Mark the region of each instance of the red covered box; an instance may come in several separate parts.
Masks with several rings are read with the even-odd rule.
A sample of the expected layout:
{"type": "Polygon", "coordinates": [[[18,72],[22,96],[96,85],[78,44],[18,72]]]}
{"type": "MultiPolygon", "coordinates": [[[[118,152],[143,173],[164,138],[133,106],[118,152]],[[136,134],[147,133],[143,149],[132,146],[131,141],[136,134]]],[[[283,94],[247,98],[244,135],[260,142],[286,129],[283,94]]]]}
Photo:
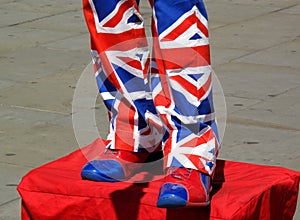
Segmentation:
{"type": "Polygon", "coordinates": [[[172,220],[183,219],[214,219],[231,220],[235,219],[266,220],[292,220],[296,207],[300,176],[299,172],[294,171],[279,167],[264,166],[230,161],[218,160],[216,173],[214,177],[211,203],[210,207],[196,208],[162,209],[155,206],[158,195],[159,189],[163,181],[158,164],[150,172],[144,171],[132,178],[133,182],[122,182],[112,183],[94,182],[81,179],[80,174],[82,166],[90,159],[103,151],[103,140],[97,138],[95,142],[60,159],[33,170],[24,177],[17,188],[22,198],[22,220],[33,219],[42,220],[53,219],[57,220],[62,219],[90,219],[129,220],[168,219],[172,220]],[[145,182],[134,183],[135,180],[145,180],[145,182]]]}

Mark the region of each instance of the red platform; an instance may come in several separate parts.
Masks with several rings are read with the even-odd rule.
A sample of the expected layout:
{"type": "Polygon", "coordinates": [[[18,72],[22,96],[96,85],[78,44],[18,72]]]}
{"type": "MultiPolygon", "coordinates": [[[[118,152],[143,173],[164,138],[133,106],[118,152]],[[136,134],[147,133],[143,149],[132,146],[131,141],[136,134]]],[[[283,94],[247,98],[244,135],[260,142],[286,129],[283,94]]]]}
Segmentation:
{"type": "Polygon", "coordinates": [[[116,183],[104,183],[81,180],[80,173],[82,167],[87,161],[85,154],[90,158],[100,153],[103,149],[103,141],[99,139],[90,145],[69,155],[31,171],[25,176],[17,188],[22,198],[22,220],[33,219],[42,220],[53,219],[57,220],[61,219],[65,220],[90,219],[129,220],[168,219],[172,220],[183,219],[214,219],[224,219],[228,220],[238,219],[263,220],[267,219],[276,220],[291,220],[295,210],[299,185],[300,173],[298,172],[278,167],[263,166],[237,162],[218,160],[217,169],[213,183],[211,206],[203,208],[160,209],[155,206],[162,180],[158,178],[161,173],[155,171],[157,167],[150,172],[143,171],[133,179],[140,180],[145,179],[154,181],[139,183],[122,182],[116,183]]]}

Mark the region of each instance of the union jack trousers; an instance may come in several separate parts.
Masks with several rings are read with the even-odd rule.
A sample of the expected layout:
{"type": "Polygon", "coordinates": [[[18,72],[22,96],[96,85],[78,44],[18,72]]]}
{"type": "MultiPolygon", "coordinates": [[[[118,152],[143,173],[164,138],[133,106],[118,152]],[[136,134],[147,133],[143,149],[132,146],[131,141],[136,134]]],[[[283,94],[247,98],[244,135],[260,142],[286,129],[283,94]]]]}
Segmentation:
{"type": "Polygon", "coordinates": [[[100,94],[108,111],[110,124],[107,149],[119,149],[137,152],[146,151],[150,152],[163,150],[165,167],[175,166],[195,169],[210,175],[214,172],[216,159],[219,149],[219,142],[212,97],[212,72],[210,64],[210,58],[208,36],[208,19],[203,0],[150,0],[152,11],[152,41],[148,43],[145,32],[144,21],[136,0],[83,0],[84,13],[91,38],[91,48],[94,66],[94,70],[100,94]],[[149,44],[151,44],[152,52],[150,52],[149,44]]]}

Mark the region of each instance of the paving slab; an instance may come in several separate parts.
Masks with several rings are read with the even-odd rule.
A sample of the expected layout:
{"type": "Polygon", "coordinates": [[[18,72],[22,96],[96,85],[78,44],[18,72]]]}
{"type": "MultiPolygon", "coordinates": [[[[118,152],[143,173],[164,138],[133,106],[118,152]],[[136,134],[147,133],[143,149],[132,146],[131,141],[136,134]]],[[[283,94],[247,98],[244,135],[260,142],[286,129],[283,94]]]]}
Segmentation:
{"type": "Polygon", "coordinates": [[[35,47],[42,44],[53,42],[71,37],[71,36],[76,38],[73,33],[62,31],[43,30],[39,29],[32,28],[12,27],[1,28],[0,35],[1,41],[6,43],[1,44],[0,51],[0,55],[13,52],[23,48],[35,47]]]}
{"type": "Polygon", "coordinates": [[[78,148],[74,135],[71,118],[71,114],[65,114],[47,111],[43,111],[36,109],[31,109],[19,107],[6,107],[2,106],[0,113],[1,114],[0,121],[0,141],[0,161],[4,163],[13,164],[33,168],[58,158],[78,148]]]}
{"type": "Polygon", "coordinates": [[[54,15],[39,19],[35,21],[29,22],[22,24],[20,24],[20,26],[25,27],[41,29],[52,30],[69,32],[78,33],[86,33],[87,29],[84,18],[83,13],[81,9],[77,9],[79,10],[70,11],[56,15],[54,15]]]}
{"type": "MultiPolygon", "coordinates": [[[[252,63],[257,64],[263,64],[275,66],[283,66],[295,68],[300,68],[300,64],[299,60],[300,56],[300,36],[296,39],[292,40],[288,42],[282,43],[273,47],[257,52],[249,54],[237,59],[233,59],[234,62],[252,63]]],[[[297,79],[300,81],[300,78],[297,79]]],[[[300,20],[300,15],[299,18],[300,20]]]]}
{"type": "Polygon", "coordinates": [[[146,25],[149,27],[150,27],[151,20],[152,16],[152,10],[150,10],[150,6],[148,1],[140,1],[140,3],[139,8],[144,20],[146,25]]]}
{"type": "Polygon", "coordinates": [[[264,100],[277,95],[285,92],[288,90],[299,86],[299,70],[297,69],[286,67],[274,66],[257,64],[241,63],[228,63],[221,66],[214,67],[215,72],[220,80],[222,86],[226,97],[236,97],[254,99],[264,100]]]}
{"type": "Polygon", "coordinates": [[[13,10],[0,9],[1,18],[0,21],[0,28],[14,25],[39,19],[49,16],[47,13],[35,12],[17,11],[13,10]]]}
{"type": "Polygon", "coordinates": [[[283,166],[291,169],[300,170],[300,164],[292,164],[289,162],[300,157],[299,146],[299,131],[292,132],[288,131],[260,126],[241,125],[236,123],[227,123],[227,127],[222,144],[222,148],[220,153],[220,157],[225,159],[253,163],[269,165],[283,166]],[[293,165],[290,167],[287,165],[293,165]]]}
{"type": "Polygon", "coordinates": [[[0,80],[0,89],[1,89],[13,86],[15,85],[15,82],[10,80],[0,80]]]}
{"type": "MultiPolygon", "coordinates": [[[[85,34],[80,34],[76,36],[65,37],[64,39],[60,39],[47,43],[43,43],[42,45],[48,49],[65,50],[69,51],[71,53],[74,51],[86,51],[85,54],[86,56],[89,51],[89,46],[90,48],[89,41],[90,38],[88,33],[83,33],[85,34]]],[[[91,54],[90,56],[90,60],[92,58],[91,54]]]]}
{"type": "Polygon", "coordinates": [[[213,40],[210,41],[211,47],[211,52],[210,50],[211,56],[211,60],[212,66],[213,68],[218,65],[224,64],[229,62],[240,57],[242,57],[252,52],[251,50],[236,49],[220,47],[215,46],[213,40]]]}
{"type": "Polygon", "coordinates": [[[299,16],[300,12],[300,4],[296,5],[292,7],[290,7],[281,11],[283,13],[298,14],[299,16]]]}
{"type": "Polygon", "coordinates": [[[251,19],[261,15],[267,14],[274,11],[278,10],[281,8],[271,5],[265,5],[267,6],[263,7],[260,5],[251,4],[247,5],[247,7],[241,3],[237,3],[225,1],[207,1],[206,5],[208,13],[209,19],[212,23],[214,21],[218,22],[222,22],[226,21],[226,25],[227,24],[235,23],[251,19]]]}
{"type": "Polygon", "coordinates": [[[57,14],[59,13],[77,9],[81,9],[81,1],[65,0],[66,1],[52,0],[51,1],[45,0],[29,0],[31,1],[25,0],[19,0],[17,1],[6,1],[6,3],[0,4],[0,8],[3,9],[22,11],[33,12],[41,12],[51,14],[57,14]]]}
{"type": "Polygon", "coordinates": [[[274,97],[269,98],[263,102],[253,105],[246,109],[240,111],[234,112],[234,116],[241,118],[252,119],[273,124],[277,124],[279,126],[284,130],[285,129],[297,131],[300,131],[300,125],[298,120],[299,116],[300,102],[299,103],[300,91],[300,84],[298,87],[290,89],[283,93],[274,97]]]}
{"type": "Polygon", "coordinates": [[[32,108],[51,111],[56,112],[71,113],[73,93],[79,76],[80,76],[82,70],[80,68],[72,71],[68,71],[61,73],[50,75],[37,80],[12,86],[8,88],[0,89],[0,101],[3,105],[10,106],[20,106],[28,108],[32,108]],[[44,88],[51,88],[50,90],[44,88]]]}
{"type": "Polygon", "coordinates": [[[16,188],[25,172],[29,172],[29,168],[18,165],[4,163],[0,160],[0,170],[1,174],[0,185],[0,191],[1,195],[0,200],[0,207],[4,204],[10,201],[19,197],[18,193],[16,190],[16,188]]]}
{"type": "Polygon", "coordinates": [[[70,70],[80,67],[84,68],[86,64],[90,59],[89,51],[83,51],[71,52],[67,50],[60,50],[48,49],[44,47],[38,46],[39,47],[27,48],[21,49],[16,52],[10,53],[5,54],[0,57],[0,63],[1,67],[0,72],[2,80],[13,80],[16,82],[28,82],[53,74],[59,73],[70,70]]]}
{"type": "Polygon", "coordinates": [[[0,211],[1,215],[0,216],[0,220],[16,220],[21,218],[21,211],[19,207],[21,207],[21,200],[19,197],[18,199],[10,200],[12,201],[8,202],[7,203],[0,206],[0,211]]]}
{"type": "Polygon", "coordinates": [[[252,106],[262,102],[260,99],[248,98],[244,98],[231,96],[227,96],[226,98],[225,96],[226,104],[227,114],[236,113],[234,112],[240,111],[246,109],[247,109],[252,106]]]}
{"type": "Polygon", "coordinates": [[[79,146],[83,147],[90,143],[94,140],[99,137],[106,138],[108,131],[109,124],[108,123],[108,114],[105,106],[100,97],[98,93],[98,89],[96,84],[93,71],[93,66],[91,62],[85,69],[80,76],[77,82],[73,97],[72,108],[72,117],[74,132],[79,146]]]}
{"type": "MultiPolygon", "coordinates": [[[[299,4],[299,0],[246,0],[248,1],[242,0],[224,0],[224,2],[233,3],[237,3],[245,5],[257,5],[262,7],[269,6],[274,6],[282,8],[288,8],[293,6],[299,4]]],[[[207,0],[209,1],[211,0],[207,0]]]]}
{"type": "Polygon", "coordinates": [[[211,20],[208,21],[208,25],[210,32],[210,37],[211,35],[211,34],[214,30],[215,29],[226,26],[228,24],[224,22],[209,21],[211,20]]]}
{"type": "Polygon", "coordinates": [[[225,44],[227,48],[232,48],[248,50],[260,50],[275,46],[280,44],[294,39],[300,35],[300,29],[296,27],[299,25],[298,20],[300,19],[299,15],[282,13],[273,13],[260,16],[250,20],[237,23],[214,29],[211,37],[216,46],[224,47],[225,44]]]}
{"type": "Polygon", "coordinates": [[[0,7],[3,3],[4,4],[11,2],[11,0],[2,0],[0,3],[0,7]]]}

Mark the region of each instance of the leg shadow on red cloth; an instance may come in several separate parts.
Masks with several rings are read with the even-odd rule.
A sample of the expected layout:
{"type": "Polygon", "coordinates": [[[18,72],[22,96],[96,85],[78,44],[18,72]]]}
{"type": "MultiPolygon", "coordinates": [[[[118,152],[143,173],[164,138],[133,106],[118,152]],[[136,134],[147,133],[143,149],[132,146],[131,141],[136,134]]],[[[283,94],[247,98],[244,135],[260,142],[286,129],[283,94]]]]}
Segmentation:
{"type": "Polygon", "coordinates": [[[216,166],[215,173],[213,177],[212,184],[211,198],[222,188],[223,184],[225,181],[224,169],[225,167],[225,160],[217,160],[216,166]]]}
{"type": "Polygon", "coordinates": [[[133,184],[127,188],[126,189],[118,190],[110,194],[110,195],[116,215],[118,220],[134,220],[138,219],[139,211],[140,204],[142,199],[146,193],[144,191],[148,186],[150,184],[146,183],[139,183],[137,184],[133,184]]]}
{"type": "MultiPolygon", "coordinates": [[[[162,161],[163,154],[162,152],[158,152],[153,154],[139,171],[139,173],[131,179],[132,183],[131,185],[124,189],[114,191],[110,195],[113,205],[116,215],[117,213],[118,220],[135,220],[139,219],[140,213],[140,206],[143,204],[142,200],[147,192],[147,189],[152,186],[149,186],[149,183],[153,181],[160,181],[163,177],[163,159],[162,161]]],[[[153,204],[155,202],[156,198],[151,198],[153,204]]]]}

